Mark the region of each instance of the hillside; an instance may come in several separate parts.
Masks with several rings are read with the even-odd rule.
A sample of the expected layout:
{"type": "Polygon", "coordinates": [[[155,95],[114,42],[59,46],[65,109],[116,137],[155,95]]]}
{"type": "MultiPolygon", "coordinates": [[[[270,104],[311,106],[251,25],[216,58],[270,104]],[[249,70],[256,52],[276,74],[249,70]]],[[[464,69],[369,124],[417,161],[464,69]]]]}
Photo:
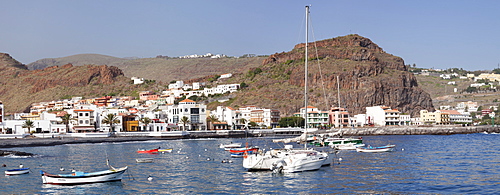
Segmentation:
{"type": "Polygon", "coordinates": [[[264,57],[236,58],[221,58],[215,59],[207,58],[185,59],[172,58],[168,59],[160,58],[144,58],[131,60],[96,54],[81,54],[59,58],[50,58],[42,59],[27,65],[30,70],[41,69],[52,66],[61,66],[70,63],[76,66],[89,65],[102,65],[115,66],[122,70],[126,77],[139,77],[147,79],[165,82],[169,82],[175,80],[186,80],[199,78],[211,75],[219,75],[229,73],[245,72],[252,68],[258,67],[261,63],[264,57]]]}
{"type": "MultiPolygon", "coordinates": [[[[173,80],[189,80],[206,81],[216,75],[232,73],[233,77],[207,84],[212,85],[228,83],[244,83],[249,86],[238,92],[228,95],[229,101],[221,103],[211,100],[205,101],[211,110],[220,105],[238,107],[250,105],[281,110],[281,116],[289,116],[303,108],[304,66],[304,44],[298,44],[289,52],[277,53],[268,57],[205,59],[170,59],[154,58],[114,61],[109,63],[114,65],[93,65],[75,66],[70,64],[37,70],[27,70],[25,66],[12,59],[8,54],[2,54],[7,63],[0,67],[2,77],[6,78],[2,83],[0,98],[5,103],[7,112],[19,112],[26,109],[32,102],[49,101],[74,96],[95,97],[107,94],[122,95],[137,95],[137,91],[146,90],[159,92],[167,88],[167,83],[173,80]],[[151,80],[162,81],[149,85],[131,85],[129,79],[132,75],[151,80]]],[[[434,110],[430,95],[420,88],[414,75],[408,71],[402,59],[387,53],[369,39],[356,35],[349,35],[315,42],[319,53],[310,52],[308,90],[309,105],[315,106],[323,110],[328,110],[332,105],[346,107],[353,114],[365,113],[365,106],[385,105],[399,110],[404,113],[415,115],[422,109],[434,110]],[[340,84],[340,101],[337,97],[337,84],[340,84]]],[[[91,63],[81,59],[82,64],[91,63]]]]}
{"type": "MultiPolygon", "coordinates": [[[[310,62],[308,71],[309,75],[308,93],[309,105],[315,106],[323,110],[328,110],[332,105],[346,107],[353,114],[366,113],[365,106],[386,105],[414,116],[422,109],[434,110],[430,95],[418,87],[417,81],[413,74],[407,71],[402,59],[386,53],[378,46],[369,39],[356,35],[345,36],[316,42],[318,49],[318,56],[313,52],[309,54],[309,59],[317,59],[310,62]],[[339,77],[340,91],[340,103],[337,97],[337,76],[339,77]]],[[[228,82],[246,82],[250,87],[234,97],[231,101],[223,103],[214,103],[210,106],[223,105],[233,106],[246,105],[254,105],[281,110],[282,115],[289,116],[303,107],[304,65],[304,44],[298,44],[292,51],[274,54],[264,61],[262,66],[244,74],[237,75],[228,82]]]]}
{"type": "Polygon", "coordinates": [[[119,58],[105,55],[95,54],[78,54],[70,56],[58,58],[47,58],[41,59],[31,63],[27,64],[28,70],[34,70],[43,69],[47,67],[54,66],[61,66],[67,64],[73,64],[74,66],[93,65],[103,65],[114,66],[114,64],[123,62],[128,60],[123,58],[119,58]]]}
{"type": "Polygon", "coordinates": [[[136,85],[130,84],[130,79],[124,76],[122,71],[115,67],[110,67],[105,65],[95,66],[90,65],[80,66],[74,66],[70,64],[50,67],[40,70],[29,70],[23,65],[9,55],[4,53],[0,53],[0,75],[2,79],[0,82],[0,99],[3,103],[5,108],[5,112],[26,112],[31,104],[35,102],[50,101],[70,98],[74,96],[93,97],[98,97],[111,94],[120,95],[137,95],[138,91],[147,90],[145,89],[158,91],[158,86],[136,85]]]}

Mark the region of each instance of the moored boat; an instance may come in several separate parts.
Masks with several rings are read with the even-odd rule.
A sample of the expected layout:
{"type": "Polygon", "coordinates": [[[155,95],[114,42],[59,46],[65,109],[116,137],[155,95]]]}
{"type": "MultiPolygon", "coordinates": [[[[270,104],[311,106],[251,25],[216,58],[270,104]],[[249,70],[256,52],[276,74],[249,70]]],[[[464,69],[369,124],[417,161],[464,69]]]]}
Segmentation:
{"type": "Polygon", "coordinates": [[[137,153],[158,153],[159,149],[160,148],[156,148],[154,149],[141,149],[137,150],[137,153]]]}
{"type": "Polygon", "coordinates": [[[7,170],[5,171],[5,175],[9,176],[12,175],[18,175],[25,174],[29,173],[30,169],[31,168],[21,168],[17,169],[13,169],[7,170]]]}
{"type": "Polygon", "coordinates": [[[112,168],[112,167],[108,170],[87,173],[78,171],[74,172],[70,174],[50,174],[44,171],[40,171],[42,178],[43,184],[64,185],[73,185],[82,184],[97,183],[117,181],[121,181],[123,174],[128,168],[127,166],[119,168],[112,168]]]}
{"type": "Polygon", "coordinates": [[[138,163],[151,163],[155,160],[152,158],[137,158],[136,161],[138,163]]]}
{"type": "Polygon", "coordinates": [[[348,143],[346,144],[337,144],[330,146],[334,149],[339,150],[355,150],[356,148],[365,146],[365,144],[348,143]]]}
{"type": "Polygon", "coordinates": [[[167,149],[158,149],[158,152],[166,153],[170,153],[174,150],[171,148],[167,149]]]}
{"type": "Polygon", "coordinates": [[[358,152],[374,153],[379,152],[386,152],[393,151],[395,147],[395,145],[385,145],[387,146],[371,147],[373,146],[357,147],[356,150],[358,152]]]}
{"type": "Polygon", "coordinates": [[[223,149],[228,150],[236,148],[241,148],[241,145],[243,144],[239,143],[232,143],[228,144],[221,144],[220,143],[219,148],[225,148],[223,149]]]}

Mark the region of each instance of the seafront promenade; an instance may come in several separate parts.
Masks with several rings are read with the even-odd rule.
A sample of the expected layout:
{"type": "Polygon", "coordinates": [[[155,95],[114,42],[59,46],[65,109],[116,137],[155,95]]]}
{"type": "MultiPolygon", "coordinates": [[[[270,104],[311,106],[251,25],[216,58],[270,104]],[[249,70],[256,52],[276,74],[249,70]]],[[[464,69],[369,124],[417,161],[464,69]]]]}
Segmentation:
{"type": "MultiPolygon", "coordinates": [[[[251,129],[247,135],[240,130],[235,131],[227,131],[223,134],[215,131],[201,131],[189,132],[190,135],[182,137],[166,137],[144,136],[122,136],[100,137],[93,138],[91,137],[65,137],[45,138],[29,137],[13,139],[0,139],[0,148],[30,147],[41,146],[50,146],[66,144],[98,143],[109,142],[122,142],[137,141],[160,140],[186,139],[209,138],[242,138],[246,136],[251,137],[280,136],[295,136],[297,135],[285,134],[263,134],[260,132],[257,134],[253,134],[251,129]]],[[[339,132],[340,129],[342,136],[364,136],[387,135],[441,135],[460,134],[487,133],[500,133],[500,127],[482,126],[471,126],[467,127],[451,126],[437,126],[421,127],[409,126],[407,127],[378,127],[356,128],[351,128],[333,129],[333,131],[319,131],[316,133],[335,132],[339,132]]]]}

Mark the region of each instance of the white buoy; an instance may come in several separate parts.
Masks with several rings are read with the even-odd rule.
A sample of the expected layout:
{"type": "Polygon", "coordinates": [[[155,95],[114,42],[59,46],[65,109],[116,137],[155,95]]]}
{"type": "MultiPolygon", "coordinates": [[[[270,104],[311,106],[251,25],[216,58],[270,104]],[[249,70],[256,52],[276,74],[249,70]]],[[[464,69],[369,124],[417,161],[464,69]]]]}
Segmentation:
{"type": "Polygon", "coordinates": [[[208,158],[207,157],[207,161],[210,161],[212,159],[208,158]]]}
{"type": "Polygon", "coordinates": [[[341,157],[337,160],[342,161],[342,158],[341,157]]]}
{"type": "Polygon", "coordinates": [[[404,148],[400,149],[403,151],[404,151],[404,148]]]}
{"type": "Polygon", "coordinates": [[[207,151],[207,149],[204,150],[207,151]]]}
{"type": "Polygon", "coordinates": [[[186,156],[186,160],[187,159],[190,157],[186,156]]]}
{"type": "Polygon", "coordinates": [[[19,168],[23,168],[24,166],[25,165],[21,164],[20,163],[19,168]]]}
{"type": "Polygon", "coordinates": [[[224,159],[223,158],[222,163],[226,163],[226,160],[224,159]]]}
{"type": "Polygon", "coordinates": [[[148,176],[147,180],[150,181],[154,180],[153,179],[151,176],[148,176]]]}
{"type": "Polygon", "coordinates": [[[62,166],[60,169],[60,171],[64,171],[65,170],[62,166]]]}
{"type": "Polygon", "coordinates": [[[228,161],[229,163],[233,163],[233,161],[231,160],[228,161]]]}

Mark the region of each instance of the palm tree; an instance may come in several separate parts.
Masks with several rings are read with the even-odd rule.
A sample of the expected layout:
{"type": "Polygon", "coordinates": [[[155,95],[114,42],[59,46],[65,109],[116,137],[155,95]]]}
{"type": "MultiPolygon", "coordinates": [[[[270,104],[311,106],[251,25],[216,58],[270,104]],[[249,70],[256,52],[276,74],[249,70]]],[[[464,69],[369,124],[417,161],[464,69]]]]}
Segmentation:
{"type": "Polygon", "coordinates": [[[183,125],[184,129],[183,129],[185,132],[186,128],[186,124],[189,124],[190,122],[189,118],[185,116],[183,116],[180,121],[183,125]]]}
{"type": "Polygon", "coordinates": [[[26,120],[23,124],[22,128],[28,128],[28,133],[31,133],[30,129],[33,128],[34,128],[34,122],[30,120],[26,120]]]}
{"type": "Polygon", "coordinates": [[[209,128],[209,130],[212,129],[214,129],[209,127],[213,127],[212,123],[215,122],[219,122],[219,120],[215,115],[211,115],[207,117],[206,120],[208,124],[209,128]]]}
{"type": "Polygon", "coordinates": [[[69,114],[65,114],[65,115],[61,117],[63,125],[64,123],[66,127],[66,131],[69,132],[70,132],[69,125],[70,121],[73,120],[77,120],[74,118],[69,114]]]}
{"type": "MultiPolygon", "coordinates": [[[[240,123],[245,125],[245,127],[247,127],[247,120],[245,118],[241,118],[239,121],[240,123]]],[[[247,128],[245,128],[245,129],[246,129],[247,128]]]]}
{"type": "Polygon", "coordinates": [[[110,113],[106,115],[102,121],[102,123],[107,124],[109,124],[112,131],[113,132],[115,132],[114,128],[114,124],[116,124],[120,123],[120,121],[116,116],[115,114],[110,113]]]}
{"type": "Polygon", "coordinates": [[[150,118],[146,117],[143,118],[142,119],[141,117],[140,122],[144,124],[147,129],[148,124],[152,122],[152,120],[150,118]]]}

